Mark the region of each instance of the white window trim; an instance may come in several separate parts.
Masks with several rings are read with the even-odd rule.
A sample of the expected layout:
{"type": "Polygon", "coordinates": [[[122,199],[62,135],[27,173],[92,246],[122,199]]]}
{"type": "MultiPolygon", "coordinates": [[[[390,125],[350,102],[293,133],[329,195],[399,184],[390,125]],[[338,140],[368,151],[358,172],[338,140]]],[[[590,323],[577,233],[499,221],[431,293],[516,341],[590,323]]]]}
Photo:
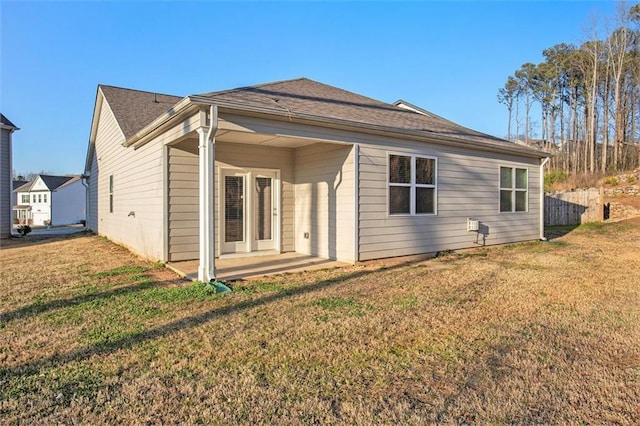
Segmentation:
{"type": "Polygon", "coordinates": [[[522,167],[515,165],[505,165],[503,164],[498,166],[498,213],[503,214],[521,214],[529,212],[529,167],[522,167]],[[512,209],[509,211],[501,211],[500,204],[502,190],[508,190],[512,191],[511,201],[512,209]],[[501,168],[510,168],[512,172],[512,188],[503,188],[501,185],[501,168]],[[516,188],[516,169],[525,170],[527,175],[527,185],[525,189],[520,189],[516,188]],[[526,207],[524,211],[516,211],[516,192],[526,192],[526,199],[525,201],[526,207]]]}
{"type": "Polygon", "coordinates": [[[387,191],[386,213],[387,217],[402,217],[425,216],[436,216],[438,213],[438,157],[419,154],[413,154],[405,152],[396,152],[388,151],[386,165],[386,193],[387,191]],[[411,182],[407,184],[405,183],[391,183],[389,170],[390,168],[390,155],[402,156],[411,158],[411,182]],[[410,213],[400,213],[390,214],[390,189],[392,186],[405,187],[410,187],[410,213]],[[416,184],[416,158],[430,159],[435,161],[434,174],[434,184],[416,184]],[[416,213],[416,188],[434,188],[434,213],[416,213]]]}
{"type": "Polygon", "coordinates": [[[110,174],[108,180],[108,209],[109,213],[114,213],[114,191],[114,179],[113,174],[110,174]]]}

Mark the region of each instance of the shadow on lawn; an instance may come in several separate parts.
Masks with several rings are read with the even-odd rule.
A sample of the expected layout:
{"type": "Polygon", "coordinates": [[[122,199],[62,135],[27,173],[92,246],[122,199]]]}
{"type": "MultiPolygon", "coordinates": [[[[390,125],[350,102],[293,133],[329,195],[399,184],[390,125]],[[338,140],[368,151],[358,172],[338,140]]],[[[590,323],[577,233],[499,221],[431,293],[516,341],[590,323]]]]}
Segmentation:
{"type": "Polygon", "coordinates": [[[545,237],[549,240],[553,240],[561,237],[570,233],[580,225],[561,225],[559,226],[545,226],[544,231],[545,237]]]}
{"type": "MultiPolygon", "coordinates": [[[[343,276],[329,279],[305,286],[288,289],[256,299],[248,300],[197,315],[185,318],[106,343],[93,345],[26,363],[15,367],[0,369],[0,377],[9,375],[18,376],[35,373],[42,367],[83,360],[93,356],[112,352],[122,349],[126,349],[138,344],[158,338],[162,338],[188,328],[200,325],[232,313],[246,310],[271,303],[279,300],[321,290],[348,280],[358,278],[370,274],[373,270],[359,270],[343,276]]],[[[388,271],[406,266],[405,264],[380,269],[388,271]]],[[[136,292],[140,288],[132,290],[136,292]]]]}
{"type": "Polygon", "coordinates": [[[28,247],[37,245],[40,246],[49,243],[94,236],[95,234],[90,231],[80,231],[72,234],[50,235],[29,234],[23,237],[13,237],[0,241],[0,249],[10,249],[28,247]]]}
{"type": "Polygon", "coordinates": [[[34,303],[7,313],[0,313],[0,323],[5,323],[14,320],[30,316],[57,309],[65,308],[91,301],[106,299],[117,296],[119,296],[142,291],[160,284],[152,281],[144,281],[135,285],[115,288],[107,291],[96,293],[91,293],[84,295],[42,303],[34,303]]]}

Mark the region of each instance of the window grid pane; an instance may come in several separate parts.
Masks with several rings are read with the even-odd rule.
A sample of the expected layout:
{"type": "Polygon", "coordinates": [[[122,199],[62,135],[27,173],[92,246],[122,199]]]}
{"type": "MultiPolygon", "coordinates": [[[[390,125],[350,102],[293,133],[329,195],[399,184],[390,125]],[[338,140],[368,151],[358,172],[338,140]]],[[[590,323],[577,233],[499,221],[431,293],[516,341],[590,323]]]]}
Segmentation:
{"type": "Polygon", "coordinates": [[[411,188],[407,186],[390,186],[389,191],[389,210],[390,214],[410,214],[410,194],[411,188]]]}
{"type": "Polygon", "coordinates": [[[526,207],[527,201],[527,195],[526,191],[516,191],[515,196],[515,211],[519,212],[523,212],[527,210],[527,205],[526,207]]]}
{"type": "Polygon", "coordinates": [[[514,169],[507,167],[501,167],[500,170],[500,188],[503,188],[508,189],[513,188],[512,170],[514,169]]]}
{"type": "Polygon", "coordinates": [[[426,184],[433,185],[435,182],[435,159],[416,157],[416,184],[426,184]]]}
{"type": "Polygon", "coordinates": [[[435,213],[435,188],[417,187],[416,190],[416,214],[431,214],[435,213]]]}
{"type": "Polygon", "coordinates": [[[500,193],[500,212],[511,212],[512,210],[512,192],[514,191],[508,190],[501,190],[500,193]]]}
{"type": "Polygon", "coordinates": [[[519,189],[527,189],[527,170],[525,169],[516,169],[516,188],[519,189]]]}
{"type": "Polygon", "coordinates": [[[390,183],[400,183],[411,184],[411,157],[407,156],[394,155],[390,155],[389,160],[389,179],[390,183]]]}

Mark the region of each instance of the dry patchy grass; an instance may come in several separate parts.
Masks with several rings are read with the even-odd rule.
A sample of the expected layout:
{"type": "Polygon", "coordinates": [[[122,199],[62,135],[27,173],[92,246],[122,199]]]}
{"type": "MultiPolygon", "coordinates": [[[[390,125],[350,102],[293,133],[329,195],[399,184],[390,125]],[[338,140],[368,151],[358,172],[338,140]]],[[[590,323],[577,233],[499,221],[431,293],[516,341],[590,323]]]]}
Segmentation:
{"type": "Polygon", "coordinates": [[[4,245],[0,253],[0,423],[278,423],[297,424],[320,423],[515,423],[632,424],[640,422],[640,219],[609,224],[584,226],[552,242],[522,244],[442,255],[435,259],[407,265],[357,267],[298,274],[285,274],[253,282],[235,282],[233,294],[214,295],[201,284],[186,284],[160,266],[142,260],[97,236],[84,236],[50,239],[31,246],[22,241],[4,245]]]}

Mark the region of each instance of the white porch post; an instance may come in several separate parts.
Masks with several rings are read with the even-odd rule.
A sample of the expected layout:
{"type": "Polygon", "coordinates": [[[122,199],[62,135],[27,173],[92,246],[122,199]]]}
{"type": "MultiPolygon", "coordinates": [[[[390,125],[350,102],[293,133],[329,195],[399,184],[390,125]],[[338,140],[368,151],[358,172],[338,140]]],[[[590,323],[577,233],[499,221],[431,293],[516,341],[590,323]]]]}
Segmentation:
{"type": "Polygon", "coordinates": [[[216,278],[215,267],[215,151],[215,132],[217,128],[217,109],[213,106],[209,115],[209,126],[207,126],[207,112],[201,111],[201,125],[197,130],[199,138],[199,256],[198,280],[206,283],[216,278]]]}
{"type": "Polygon", "coordinates": [[[199,138],[199,239],[199,257],[198,280],[206,283],[210,281],[208,263],[210,244],[209,231],[210,227],[209,212],[209,203],[207,199],[209,194],[209,184],[210,178],[214,174],[209,168],[209,145],[206,137],[208,129],[204,127],[199,127],[197,131],[199,138]]]}

